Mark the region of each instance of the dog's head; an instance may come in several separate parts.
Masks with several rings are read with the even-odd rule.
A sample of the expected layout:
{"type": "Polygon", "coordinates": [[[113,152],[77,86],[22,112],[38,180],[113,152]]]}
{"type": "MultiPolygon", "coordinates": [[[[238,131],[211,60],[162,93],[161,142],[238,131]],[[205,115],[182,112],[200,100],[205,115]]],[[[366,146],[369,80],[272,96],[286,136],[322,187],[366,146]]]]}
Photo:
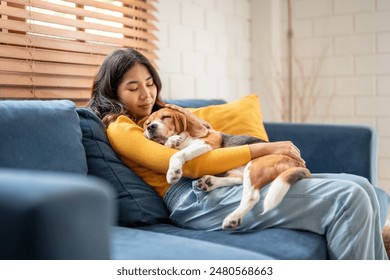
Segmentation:
{"type": "Polygon", "coordinates": [[[198,118],[187,111],[185,113],[182,111],[170,108],[162,108],[149,116],[141,120],[138,124],[144,128],[144,135],[149,139],[159,143],[164,144],[170,136],[179,134],[183,132],[187,132],[191,137],[196,138],[200,138],[205,137],[208,133],[210,126],[208,126],[206,122],[203,122],[198,118]]]}

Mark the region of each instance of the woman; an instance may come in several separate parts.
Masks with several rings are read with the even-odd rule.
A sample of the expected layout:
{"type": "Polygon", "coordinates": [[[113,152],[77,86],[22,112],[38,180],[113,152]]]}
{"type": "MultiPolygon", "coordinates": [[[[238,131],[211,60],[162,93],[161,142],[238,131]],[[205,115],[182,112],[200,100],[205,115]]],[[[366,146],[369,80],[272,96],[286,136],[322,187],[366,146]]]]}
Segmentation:
{"type": "MultiPolygon", "coordinates": [[[[185,179],[170,187],[165,179],[170,157],[177,151],[148,140],[144,137],[142,128],[137,125],[137,121],[164,106],[160,96],[161,82],[156,70],[143,55],[132,49],[118,49],[106,57],[94,81],[92,97],[89,106],[107,125],[107,135],[113,148],[127,165],[150,185],[155,188],[158,194],[163,197],[171,214],[169,218],[180,226],[205,230],[219,230],[224,218],[236,208],[241,199],[242,187],[220,188],[209,193],[205,193],[192,187],[191,180],[185,179]]],[[[238,230],[262,229],[272,227],[279,227],[309,231],[326,236],[328,243],[329,257],[333,259],[387,259],[382,238],[379,217],[379,205],[374,189],[365,178],[353,175],[317,174],[313,178],[299,181],[287,194],[277,210],[268,212],[258,218],[262,211],[262,201],[246,216],[238,230]]],[[[302,161],[299,151],[292,143],[288,142],[263,143],[213,150],[185,164],[183,168],[183,176],[190,178],[196,178],[208,174],[217,174],[245,164],[251,159],[268,154],[284,154],[302,161]]],[[[261,189],[261,197],[266,196],[267,186],[261,189]]]]}

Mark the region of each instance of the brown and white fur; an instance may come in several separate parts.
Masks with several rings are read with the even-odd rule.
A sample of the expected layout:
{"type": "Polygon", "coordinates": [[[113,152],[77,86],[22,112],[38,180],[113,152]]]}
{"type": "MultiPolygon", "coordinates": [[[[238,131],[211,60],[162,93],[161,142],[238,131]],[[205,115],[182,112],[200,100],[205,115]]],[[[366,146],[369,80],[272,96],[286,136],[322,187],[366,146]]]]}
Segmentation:
{"type": "Polygon", "coordinates": [[[389,260],[390,258],[390,214],[389,212],[387,219],[387,220],[384,227],[382,231],[382,235],[386,251],[389,260]]]}
{"type": "MultiPolygon", "coordinates": [[[[250,161],[246,166],[229,171],[222,177],[206,175],[197,181],[197,186],[205,192],[224,186],[231,186],[243,183],[243,195],[239,207],[224,219],[222,229],[233,228],[239,226],[242,219],[254,206],[260,200],[260,188],[271,182],[264,204],[264,212],[271,210],[280,203],[292,184],[301,179],[311,177],[310,171],[300,162],[290,157],[282,155],[267,155],[250,161]]],[[[164,108],[155,112],[145,119],[141,120],[140,124],[144,127],[146,137],[161,144],[181,150],[171,157],[167,177],[168,183],[174,183],[181,178],[184,163],[213,149],[224,147],[228,147],[265,141],[254,137],[243,135],[238,136],[226,134],[213,130],[208,123],[185,110],[178,108],[164,108]]]]}

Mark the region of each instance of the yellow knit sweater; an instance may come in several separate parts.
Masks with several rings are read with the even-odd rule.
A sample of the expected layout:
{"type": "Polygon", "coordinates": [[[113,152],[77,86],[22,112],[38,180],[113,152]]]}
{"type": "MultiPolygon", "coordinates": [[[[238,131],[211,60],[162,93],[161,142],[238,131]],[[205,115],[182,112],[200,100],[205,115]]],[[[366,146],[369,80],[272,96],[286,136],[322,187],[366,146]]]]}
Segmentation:
{"type": "MultiPolygon", "coordinates": [[[[178,151],[164,146],[147,139],[143,134],[144,130],[126,116],[120,116],[115,122],[111,123],[107,129],[107,135],[112,147],[117,153],[125,164],[130,168],[147,183],[153,187],[162,198],[170,185],[166,180],[166,173],[168,169],[170,157],[178,151]]],[[[186,163],[183,167],[183,177],[197,178],[206,175],[216,175],[245,164],[250,161],[250,152],[248,144],[243,146],[219,149],[214,150],[207,153],[186,163]]]]}

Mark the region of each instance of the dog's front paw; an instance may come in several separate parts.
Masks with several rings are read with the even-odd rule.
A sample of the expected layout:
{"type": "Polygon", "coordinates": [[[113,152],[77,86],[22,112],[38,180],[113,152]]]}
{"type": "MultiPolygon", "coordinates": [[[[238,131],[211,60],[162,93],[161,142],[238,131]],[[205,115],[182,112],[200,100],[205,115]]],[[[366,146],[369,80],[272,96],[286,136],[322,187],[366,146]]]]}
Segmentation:
{"type": "Polygon", "coordinates": [[[213,176],[207,175],[206,175],[202,177],[196,182],[196,187],[202,190],[203,191],[208,192],[214,189],[213,176]]]}
{"type": "Polygon", "coordinates": [[[229,215],[224,219],[222,226],[222,229],[226,230],[229,229],[234,229],[238,227],[241,223],[241,219],[242,217],[234,213],[233,213],[229,215]]]}
{"type": "Polygon", "coordinates": [[[168,183],[173,184],[180,180],[180,179],[182,176],[182,169],[178,167],[174,168],[176,167],[171,168],[171,166],[168,170],[166,177],[168,183]]]}
{"type": "Polygon", "coordinates": [[[173,148],[175,149],[179,147],[182,142],[182,137],[179,135],[173,135],[171,136],[167,139],[167,140],[164,145],[168,147],[173,148]]]}

